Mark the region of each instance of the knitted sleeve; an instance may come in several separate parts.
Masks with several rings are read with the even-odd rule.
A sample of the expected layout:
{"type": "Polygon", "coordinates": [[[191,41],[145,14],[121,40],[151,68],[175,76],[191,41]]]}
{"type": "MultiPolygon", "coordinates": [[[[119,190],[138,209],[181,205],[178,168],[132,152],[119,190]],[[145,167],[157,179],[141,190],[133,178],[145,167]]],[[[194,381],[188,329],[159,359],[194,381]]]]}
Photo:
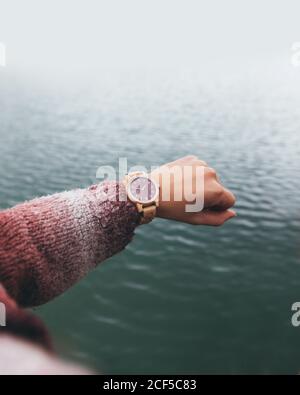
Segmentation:
{"type": "Polygon", "coordinates": [[[23,307],[33,306],[42,304],[62,293],[79,280],[90,270],[94,268],[97,264],[123,249],[131,239],[139,220],[139,216],[135,207],[132,203],[119,197],[124,193],[124,186],[115,182],[105,182],[86,189],[80,189],[37,199],[18,205],[13,208],[0,212],[0,281],[10,295],[23,307]]]}

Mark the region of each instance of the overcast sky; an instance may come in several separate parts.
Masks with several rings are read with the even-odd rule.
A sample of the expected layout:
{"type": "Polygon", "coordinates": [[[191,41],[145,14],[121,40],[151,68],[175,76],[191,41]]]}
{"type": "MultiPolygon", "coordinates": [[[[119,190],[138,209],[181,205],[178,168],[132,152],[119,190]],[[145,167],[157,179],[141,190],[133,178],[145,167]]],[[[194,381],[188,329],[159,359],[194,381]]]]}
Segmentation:
{"type": "Polygon", "coordinates": [[[293,42],[300,41],[300,0],[149,0],[18,0],[0,0],[0,41],[7,45],[7,61],[9,65],[29,68],[112,67],[170,67],[185,66],[192,67],[211,60],[224,60],[235,57],[244,58],[282,56],[289,52],[293,42]]]}

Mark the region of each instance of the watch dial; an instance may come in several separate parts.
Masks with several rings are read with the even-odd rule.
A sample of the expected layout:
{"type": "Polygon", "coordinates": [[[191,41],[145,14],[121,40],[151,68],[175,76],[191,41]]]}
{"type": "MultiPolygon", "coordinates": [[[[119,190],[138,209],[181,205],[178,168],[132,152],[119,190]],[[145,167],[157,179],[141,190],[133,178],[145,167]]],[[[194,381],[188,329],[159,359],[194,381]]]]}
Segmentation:
{"type": "Polygon", "coordinates": [[[154,183],[148,178],[144,177],[138,177],[132,181],[130,185],[130,191],[134,198],[140,202],[148,202],[154,199],[156,194],[156,187],[154,183]]]}

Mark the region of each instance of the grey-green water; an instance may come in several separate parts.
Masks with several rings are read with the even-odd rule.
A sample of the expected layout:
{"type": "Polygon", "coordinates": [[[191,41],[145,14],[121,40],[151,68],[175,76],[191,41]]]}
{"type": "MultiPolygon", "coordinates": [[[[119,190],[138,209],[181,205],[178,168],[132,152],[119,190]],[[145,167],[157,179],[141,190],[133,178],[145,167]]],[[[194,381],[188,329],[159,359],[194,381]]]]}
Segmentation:
{"type": "Polygon", "coordinates": [[[291,304],[300,300],[300,223],[299,219],[300,205],[300,69],[272,74],[260,70],[259,63],[256,70],[247,69],[237,75],[223,77],[222,69],[217,78],[190,72],[185,74],[148,72],[104,73],[94,79],[74,80],[71,85],[0,71],[0,207],[5,208],[32,197],[93,183],[98,165],[106,164],[117,165],[118,157],[128,157],[129,164],[160,164],[189,153],[197,154],[218,170],[224,183],[236,193],[238,218],[220,228],[195,227],[159,220],[137,230],[135,239],[124,252],[107,261],[74,288],[47,305],[37,309],[37,313],[45,320],[55,340],[60,354],[109,373],[294,373],[300,370],[300,329],[291,326],[291,304]]]}

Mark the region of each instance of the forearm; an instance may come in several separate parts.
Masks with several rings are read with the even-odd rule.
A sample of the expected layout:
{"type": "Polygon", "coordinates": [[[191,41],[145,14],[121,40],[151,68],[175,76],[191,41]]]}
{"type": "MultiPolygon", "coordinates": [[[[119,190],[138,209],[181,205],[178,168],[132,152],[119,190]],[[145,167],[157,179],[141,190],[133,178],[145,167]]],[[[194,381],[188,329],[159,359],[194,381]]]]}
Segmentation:
{"type": "Polygon", "coordinates": [[[131,239],[139,220],[138,214],[134,205],[127,201],[119,201],[120,185],[116,183],[107,182],[102,184],[81,190],[76,190],[34,200],[4,211],[0,213],[0,281],[12,297],[22,306],[32,306],[42,304],[60,294],[79,280],[90,270],[94,268],[97,264],[123,249],[131,239]]]}

